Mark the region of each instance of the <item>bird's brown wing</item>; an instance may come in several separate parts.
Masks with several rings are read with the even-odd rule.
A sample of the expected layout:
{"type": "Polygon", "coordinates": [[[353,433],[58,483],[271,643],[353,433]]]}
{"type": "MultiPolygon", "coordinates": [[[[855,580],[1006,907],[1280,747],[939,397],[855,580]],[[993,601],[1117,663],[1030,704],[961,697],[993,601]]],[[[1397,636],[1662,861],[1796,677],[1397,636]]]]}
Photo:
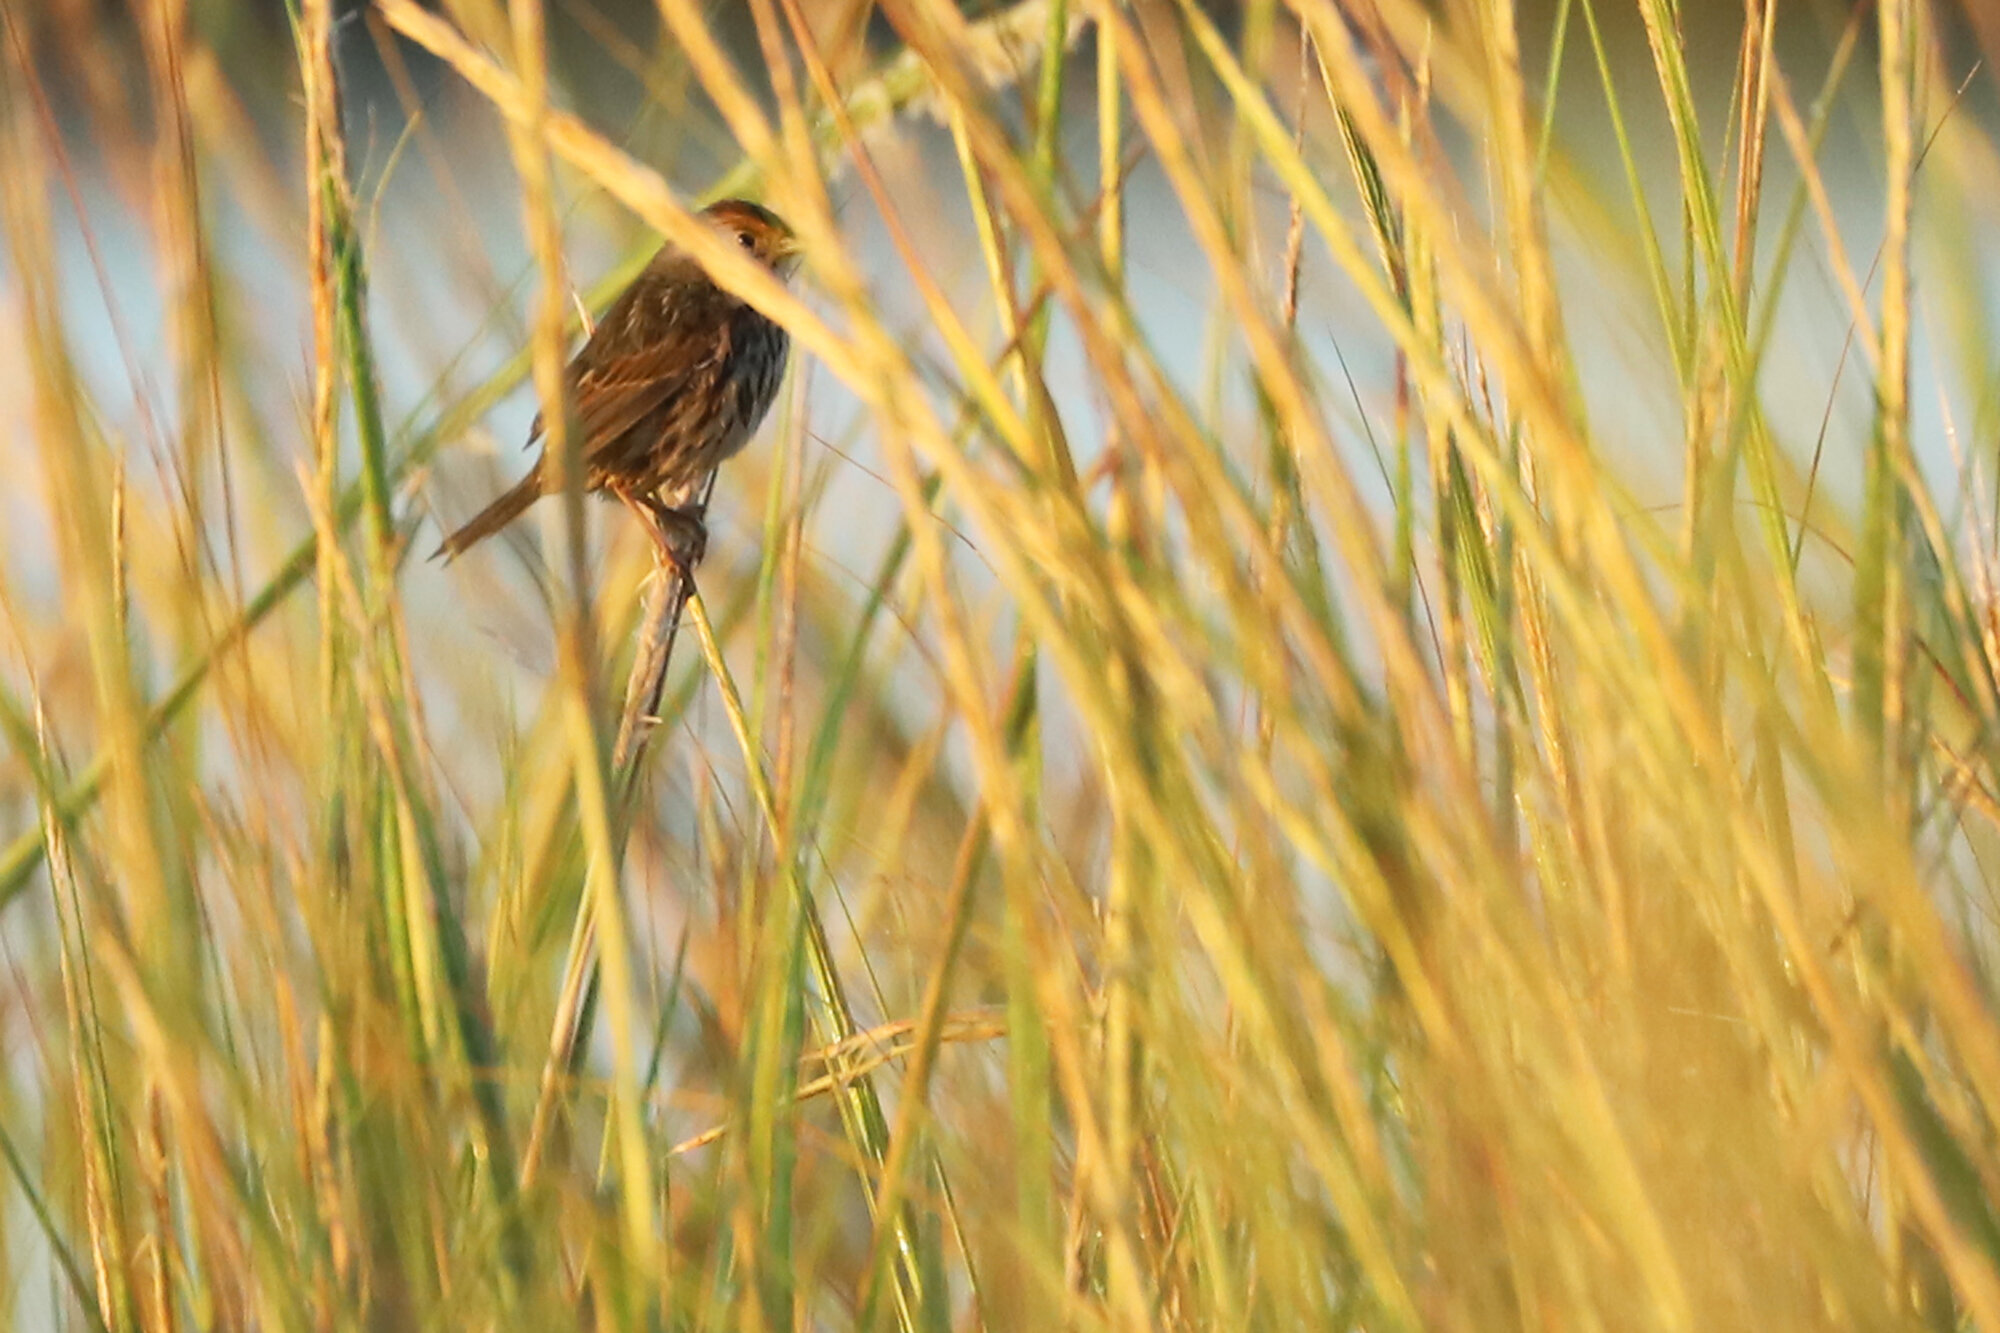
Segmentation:
{"type": "MultiPolygon", "coordinates": [[[[695,284],[641,281],[628,288],[609,309],[566,370],[567,388],[573,398],[586,459],[615,442],[656,407],[681,393],[711,370],[714,360],[726,351],[719,336],[725,323],[706,308],[713,296],[695,284]]],[[[542,434],[543,418],[538,412],[529,432],[530,444],[542,434]]]]}

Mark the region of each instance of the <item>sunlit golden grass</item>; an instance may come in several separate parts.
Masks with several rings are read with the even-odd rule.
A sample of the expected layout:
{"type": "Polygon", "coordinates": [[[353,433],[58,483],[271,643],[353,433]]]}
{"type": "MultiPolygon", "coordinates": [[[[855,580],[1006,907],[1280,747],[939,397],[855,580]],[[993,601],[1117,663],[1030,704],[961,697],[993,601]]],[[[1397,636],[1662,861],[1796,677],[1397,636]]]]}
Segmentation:
{"type": "Polygon", "coordinates": [[[376,1],[354,21],[300,0],[273,160],[198,25],[158,5],[136,27],[143,89],[63,88],[34,53],[104,35],[0,0],[0,309],[25,393],[0,454],[35,525],[0,542],[0,880],[10,981],[0,1160],[7,1307],[23,1326],[293,1328],[2000,1328],[2000,1034],[1991,1005],[2000,687],[1985,249],[2000,178],[1982,117],[1991,81],[1927,3],[1884,0],[1818,28],[1823,60],[1780,60],[1805,17],[1765,4],[1694,57],[1675,5],[1563,2],[1545,31],[1503,4],[1251,4],[1228,26],[1191,0],[1031,0],[973,20],[942,0],[882,4],[893,47],[866,42],[863,8],[752,0],[732,42],[705,5],[659,0],[659,54],[605,43],[668,116],[717,129],[719,177],[667,171],[577,110],[538,3],[376,1]],[[793,383],[762,442],[717,480],[715,541],[685,606],[619,514],[575,494],[449,569],[411,558],[517,459],[492,415],[523,384],[550,401],[576,332],[662,235],[794,333],[793,383]],[[98,283],[99,195],[141,182],[159,336],[118,335],[112,388],[73,288],[98,283]],[[807,243],[806,276],[791,291],[693,220],[723,192],[764,198],[807,243]],[[463,253],[487,234],[460,186],[469,117],[504,145],[526,274],[463,253]],[[1869,410],[1837,419],[1781,312],[1801,287],[1832,293],[1869,410]],[[222,201],[249,212],[304,318],[294,363],[272,353],[222,201]],[[572,274],[578,200],[643,224],[626,265],[572,274]],[[450,274],[462,308],[429,310],[419,393],[386,331],[429,273],[450,274]],[[414,120],[385,139],[344,82],[372,44],[414,120]],[[1201,327],[1161,317],[1144,247],[1164,234],[1201,327]],[[1609,329],[1634,329],[1650,360],[1602,382],[1609,329]],[[1613,168],[1594,172],[1564,127],[1601,117],[1613,168]],[[413,228],[384,202],[414,176],[435,207],[413,228]],[[1675,406],[1647,437],[1618,413],[1622,395],[1675,406]],[[517,295],[526,320],[504,359],[480,351],[517,295]]]}

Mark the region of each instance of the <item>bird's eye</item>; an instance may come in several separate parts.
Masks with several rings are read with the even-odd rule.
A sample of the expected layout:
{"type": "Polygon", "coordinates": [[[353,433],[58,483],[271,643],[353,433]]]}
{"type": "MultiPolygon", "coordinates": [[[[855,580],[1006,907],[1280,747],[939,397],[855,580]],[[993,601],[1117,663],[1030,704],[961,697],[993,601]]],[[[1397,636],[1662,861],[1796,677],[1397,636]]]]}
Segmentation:
{"type": "Polygon", "coordinates": [[[740,246],[746,250],[755,250],[755,238],[750,232],[744,231],[737,233],[737,239],[740,246]]]}

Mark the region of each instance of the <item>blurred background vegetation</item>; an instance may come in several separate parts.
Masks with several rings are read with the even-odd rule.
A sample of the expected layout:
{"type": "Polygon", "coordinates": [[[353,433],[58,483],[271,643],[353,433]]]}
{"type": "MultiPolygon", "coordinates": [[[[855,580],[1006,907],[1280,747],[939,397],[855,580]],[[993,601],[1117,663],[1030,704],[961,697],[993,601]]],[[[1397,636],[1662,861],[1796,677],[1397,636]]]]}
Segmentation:
{"type": "Polygon", "coordinates": [[[1994,1016],[2000,801],[2000,411],[1991,332],[2000,296],[1999,15],[1977,1],[1027,0],[0,1],[0,1311],[21,1328],[2000,1328],[2000,1027],[1994,1016]],[[717,480],[708,553],[659,698],[629,744],[664,588],[623,511],[588,505],[581,562],[560,504],[447,568],[420,557],[524,467],[533,378],[694,206],[726,192],[771,203],[808,245],[794,291],[744,290],[796,335],[791,380],[761,439],[717,480]]]}

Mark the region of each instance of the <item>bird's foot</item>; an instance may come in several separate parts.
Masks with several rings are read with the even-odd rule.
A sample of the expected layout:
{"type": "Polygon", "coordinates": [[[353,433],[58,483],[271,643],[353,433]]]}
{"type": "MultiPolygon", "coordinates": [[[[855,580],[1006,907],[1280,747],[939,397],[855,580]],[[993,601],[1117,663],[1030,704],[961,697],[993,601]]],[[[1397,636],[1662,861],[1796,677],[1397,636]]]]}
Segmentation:
{"type": "Polygon", "coordinates": [[[656,540],[660,542],[662,555],[686,579],[691,580],[693,571],[705,558],[708,539],[704,507],[697,504],[680,507],[669,506],[655,499],[648,505],[654,517],[656,540]]]}
{"type": "Polygon", "coordinates": [[[613,493],[640,519],[655,547],[657,565],[661,569],[671,569],[686,583],[691,583],[693,572],[706,554],[707,532],[700,506],[675,507],[664,504],[655,497],[640,498],[621,488],[613,488],[613,493]]]}

